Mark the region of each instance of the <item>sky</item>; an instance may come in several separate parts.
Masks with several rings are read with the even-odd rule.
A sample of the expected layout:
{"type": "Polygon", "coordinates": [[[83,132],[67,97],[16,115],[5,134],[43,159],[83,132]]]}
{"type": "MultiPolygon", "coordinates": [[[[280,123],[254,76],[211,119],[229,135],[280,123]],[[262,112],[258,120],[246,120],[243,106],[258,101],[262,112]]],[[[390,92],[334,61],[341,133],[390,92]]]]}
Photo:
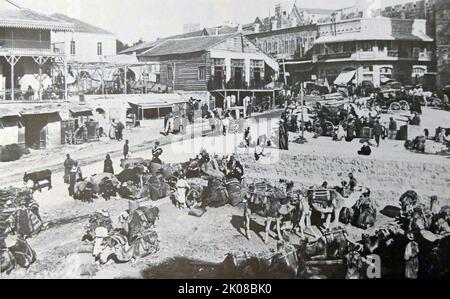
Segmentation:
{"type": "MultiPolygon", "coordinates": [[[[147,41],[154,40],[159,37],[163,37],[183,33],[183,24],[192,23],[200,23],[201,28],[219,25],[227,21],[244,24],[252,22],[257,16],[266,17],[273,12],[275,3],[291,4],[295,1],[275,0],[14,0],[16,3],[39,12],[49,14],[57,12],[66,14],[115,33],[119,39],[127,43],[135,42],[141,38],[147,41]]],[[[352,6],[359,1],[364,1],[376,6],[380,5],[384,6],[412,2],[409,0],[297,0],[297,6],[311,8],[324,8],[335,9],[352,6]]]]}

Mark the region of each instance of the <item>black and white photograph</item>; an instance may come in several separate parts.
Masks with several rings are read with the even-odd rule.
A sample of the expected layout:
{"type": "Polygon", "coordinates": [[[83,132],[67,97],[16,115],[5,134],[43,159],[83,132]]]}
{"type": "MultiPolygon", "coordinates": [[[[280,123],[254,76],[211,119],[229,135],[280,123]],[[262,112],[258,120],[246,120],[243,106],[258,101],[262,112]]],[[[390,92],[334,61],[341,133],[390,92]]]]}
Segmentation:
{"type": "Polygon", "coordinates": [[[389,280],[421,280],[450,278],[450,0],[0,0],[0,280],[35,279],[182,280],[173,293],[209,296],[215,294],[269,294],[277,289],[269,280],[389,280]],[[201,282],[214,280],[234,280],[218,289],[201,282]],[[247,284],[252,279],[263,283],[247,284]]]}

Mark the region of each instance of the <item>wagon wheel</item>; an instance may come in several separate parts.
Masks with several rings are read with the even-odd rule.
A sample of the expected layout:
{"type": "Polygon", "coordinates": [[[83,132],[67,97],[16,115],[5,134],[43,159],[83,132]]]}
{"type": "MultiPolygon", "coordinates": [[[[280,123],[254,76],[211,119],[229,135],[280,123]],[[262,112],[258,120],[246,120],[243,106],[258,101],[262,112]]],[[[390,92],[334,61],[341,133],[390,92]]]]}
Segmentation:
{"type": "Polygon", "coordinates": [[[397,102],[393,102],[393,104],[392,102],[389,108],[390,111],[398,111],[402,110],[402,106],[397,102]]]}
{"type": "Polygon", "coordinates": [[[401,108],[401,110],[408,111],[410,110],[410,105],[407,103],[409,102],[407,102],[403,100],[404,101],[400,101],[399,104],[401,108]]]}
{"type": "Polygon", "coordinates": [[[442,100],[438,98],[435,98],[433,101],[433,105],[436,107],[441,107],[442,105],[442,100]]]}

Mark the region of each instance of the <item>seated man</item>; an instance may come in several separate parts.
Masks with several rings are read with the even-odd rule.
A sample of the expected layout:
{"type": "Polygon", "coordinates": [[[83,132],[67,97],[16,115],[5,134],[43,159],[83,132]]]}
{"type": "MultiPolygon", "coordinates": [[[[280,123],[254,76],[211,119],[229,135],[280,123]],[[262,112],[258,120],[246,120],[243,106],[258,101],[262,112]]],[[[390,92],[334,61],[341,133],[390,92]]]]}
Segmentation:
{"type": "Polygon", "coordinates": [[[372,152],[369,144],[366,141],[360,151],[358,151],[358,155],[369,156],[370,156],[372,152]]]}

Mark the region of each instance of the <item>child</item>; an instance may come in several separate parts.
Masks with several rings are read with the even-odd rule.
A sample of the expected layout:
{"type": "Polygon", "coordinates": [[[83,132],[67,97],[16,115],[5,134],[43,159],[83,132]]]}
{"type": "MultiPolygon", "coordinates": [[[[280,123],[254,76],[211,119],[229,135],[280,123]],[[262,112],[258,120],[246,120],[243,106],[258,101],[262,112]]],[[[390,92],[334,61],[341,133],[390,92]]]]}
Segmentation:
{"type": "Polygon", "coordinates": [[[405,277],[408,279],[418,279],[419,263],[418,257],[419,251],[419,247],[417,243],[414,238],[414,233],[410,231],[407,235],[408,240],[410,241],[406,247],[404,256],[405,262],[405,277]]]}

